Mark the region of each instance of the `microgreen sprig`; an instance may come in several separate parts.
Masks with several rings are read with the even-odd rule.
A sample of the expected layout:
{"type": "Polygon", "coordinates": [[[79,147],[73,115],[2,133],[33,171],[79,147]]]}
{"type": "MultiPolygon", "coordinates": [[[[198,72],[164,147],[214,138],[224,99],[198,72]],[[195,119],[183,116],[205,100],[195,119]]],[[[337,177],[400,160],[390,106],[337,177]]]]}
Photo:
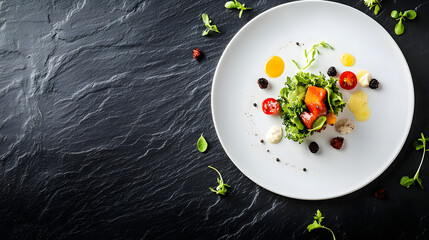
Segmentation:
{"type": "Polygon", "coordinates": [[[403,13],[395,10],[394,9],[391,13],[391,16],[392,18],[397,20],[398,22],[395,26],[395,32],[398,36],[399,35],[403,34],[404,30],[404,28],[403,21],[406,19],[411,20],[415,18],[416,18],[417,14],[414,10],[408,10],[403,13]]]}
{"type": "Polygon", "coordinates": [[[319,228],[326,229],[330,231],[332,235],[334,240],[336,240],[334,233],[331,229],[322,225],[321,224],[321,223],[324,218],[321,213],[318,209],[314,217],[314,219],[315,219],[313,223],[307,226],[308,231],[310,232],[315,229],[319,228]]]}
{"type": "Polygon", "coordinates": [[[209,189],[217,194],[225,195],[225,194],[227,191],[226,187],[231,187],[228,184],[224,183],[223,179],[219,171],[215,168],[211,166],[207,166],[210,168],[214,170],[218,173],[219,177],[218,179],[217,177],[217,181],[219,185],[214,189],[211,187],[209,187],[209,189]]]}
{"type": "Polygon", "coordinates": [[[209,32],[209,31],[213,31],[219,33],[220,33],[219,30],[218,30],[216,25],[211,25],[211,21],[206,13],[203,13],[202,15],[202,19],[206,27],[206,29],[202,34],[202,36],[206,36],[209,32]]]}
{"type": "Polygon", "coordinates": [[[428,151],[429,151],[429,148],[426,148],[426,141],[429,141],[429,138],[425,138],[424,134],[422,132],[421,134],[421,138],[414,142],[413,145],[417,151],[418,150],[423,149],[423,152],[420,164],[416,173],[413,178],[411,178],[407,176],[403,176],[400,181],[400,184],[405,187],[409,188],[412,185],[417,181],[421,188],[424,189],[423,184],[422,186],[422,181],[419,177],[419,173],[425,156],[425,152],[428,151]]]}
{"type": "Polygon", "coordinates": [[[246,5],[244,4],[239,3],[237,0],[233,0],[235,1],[229,1],[225,3],[225,8],[230,9],[236,9],[240,10],[239,14],[239,18],[243,17],[242,16],[243,11],[245,10],[252,9],[244,6],[246,5]]]}
{"type": "Polygon", "coordinates": [[[381,1],[383,0],[364,0],[364,2],[370,10],[374,7],[374,14],[377,15],[381,8],[381,1]]]}
{"type": "Polygon", "coordinates": [[[294,60],[292,59],[293,62],[297,67],[301,71],[309,67],[315,60],[315,56],[316,54],[320,54],[320,52],[318,49],[318,47],[323,46],[321,47],[333,50],[333,47],[323,41],[319,43],[314,45],[313,46],[307,53],[307,51],[305,48],[305,56],[307,64],[306,66],[301,68],[298,63],[294,60]],[[309,60],[309,56],[311,55],[311,60],[309,60]]]}

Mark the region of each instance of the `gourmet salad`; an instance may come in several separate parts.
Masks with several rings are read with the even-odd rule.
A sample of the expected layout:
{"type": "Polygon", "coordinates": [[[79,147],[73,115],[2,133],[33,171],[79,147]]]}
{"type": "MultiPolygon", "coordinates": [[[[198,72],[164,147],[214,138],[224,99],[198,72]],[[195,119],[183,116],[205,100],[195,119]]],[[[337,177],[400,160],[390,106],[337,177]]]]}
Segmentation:
{"type": "MultiPolygon", "coordinates": [[[[277,99],[271,98],[265,99],[262,103],[262,109],[265,114],[272,115],[280,115],[284,126],[285,137],[296,142],[302,143],[304,139],[316,132],[322,131],[328,123],[330,125],[335,125],[335,130],[342,135],[351,133],[355,127],[354,122],[350,119],[341,119],[337,121],[338,114],[343,111],[346,105],[342,94],[339,90],[339,86],[344,90],[351,90],[355,88],[359,82],[362,87],[368,87],[372,89],[378,88],[379,82],[371,77],[370,73],[366,70],[361,70],[355,74],[350,71],[345,71],[339,74],[334,66],[330,67],[327,72],[328,77],[321,73],[319,75],[303,71],[307,68],[315,61],[315,56],[320,53],[320,48],[333,50],[334,47],[323,41],[315,45],[309,50],[304,50],[306,61],[303,65],[298,64],[294,59],[292,61],[300,71],[292,77],[287,77],[284,86],[281,90],[277,99]]],[[[359,90],[351,94],[347,104],[349,109],[354,115],[357,120],[362,122],[368,120],[371,112],[368,106],[368,97],[364,92],[359,90]]],[[[265,67],[265,72],[271,78],[276,78],[282,75],[284,71],[284,61],[278,56],[272,56],[267,61],[265,67]]],[[[280,126],[273,125],[267,132],[264,139],[271,143],[278,143],[283,136],[283,132],[280,126]]],[[[340,57],[341,64],[345,67],[350,67],[354,65],[355,59],[353,55],[349,53],[345,53],[340,57]]],[[[341,149],[344,141],[344,137],[337,137],[332,139],[330,143],[333,148],[337,149],[341,149]]],[[[260,78],[257,83],[261,89],[266,89],[270,83],[264,78],[260,78]]],[[[318,151],[317,143],[313,142],[309,145],[310,151],[314,153],[318,151]]]]}
{"type": "Polygon", "coordinates": [[[306,72],[300,72],[292,77],[288,77],[285,83],[285,87],[281,89],[278,101],[280,105],[280,111],[281,117],[285,126],[285,135],[287,138],[301,143],[305,138],[317,131],[322,130],[326,123],[332,125],[336,122],[336,115],[343,110],[346,104],[343,100],[342,95],[337,86],[337,79],[326,77],[322,74],[318,75],[306,72]]]}

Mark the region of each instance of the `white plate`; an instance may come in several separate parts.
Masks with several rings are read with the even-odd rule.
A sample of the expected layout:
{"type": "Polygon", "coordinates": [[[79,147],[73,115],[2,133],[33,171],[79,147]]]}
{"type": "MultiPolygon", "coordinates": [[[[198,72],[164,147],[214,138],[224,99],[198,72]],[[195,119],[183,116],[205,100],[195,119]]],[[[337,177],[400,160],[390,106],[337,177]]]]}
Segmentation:
{"type": "MultiPolygon", "coordinates": [[[[334,198],[358,190],[378,177],[393,161],[400,151],[407,137],[412,120],[414,107],[414,93],[411,75],[405,59],[398,46],[387,32],[374,20],[356,9],[337,3],[322,1],[301,1],[281,5],[267,11],[252,20],[239,31],[226,48],[218,64],[214,77],[212,89],[212,111],[215,127],[222,146],[235,165],[248,177],[259,185],[271,191],[290,198],[313,200],[334,198]],[[260,108],[262,101],[268,97],[277,98],[287,76],[292,76],[298,71],[290,59],[304,62],[304,50],[321,41],[325,41],[335,47],[334,51],[322,50],[316,61],[307,71],[316,73],[320,71],[324,73],[331,66],[336,66],[339,72],[348,70],[356,72],[361,69],[366,69],[380,81],[381,87],[376,90],[358,87],[351,91],[342,91],[346,102],[353,91],[362,90],[367,93],[372,114],[367,122],[356,122],[355,132],[344,136],[345,144],[341,150],[335,150],[329,144],[330,139],[339,135],[331,126],[321,133],[316,133],[301,144],[285,139],[278,144],[260,143],[268,128],[274,124],[281,124],[281,117],[265,115],[260,108]],[[271,79],[264,72],[265,62],[271,55],[278,55],[285,60],[285,72],[279,78],[271,79]],[[345,52],[352,53],[356,59],[356,64],[348,69],[340,64],[340,55],[345,52]],[[256,82],[262,76],[269,80],[271,87],[265,90],[260,90],[256,82]],[[317,141],[321,150],[316,154],[309,153],[308,146],[309,141],[317,141]],[[254,107],[252,103],[257,103],[259,107],[254,107]],[[297,47],[296,42],[302,43],[297,47]]],[[[338,118],[354,118],[347,108],[338,118]]]]}

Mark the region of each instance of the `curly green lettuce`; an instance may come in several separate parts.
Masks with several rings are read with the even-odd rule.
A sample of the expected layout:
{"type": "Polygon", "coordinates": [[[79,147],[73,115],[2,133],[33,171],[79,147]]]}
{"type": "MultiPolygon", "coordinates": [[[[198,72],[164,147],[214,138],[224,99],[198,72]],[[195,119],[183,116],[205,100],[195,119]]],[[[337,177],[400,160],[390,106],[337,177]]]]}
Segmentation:
{"type": "Polygon", "coordinates": [[[302,143],[305,138],[311,135],[314,131],[307,129],[301,120],[300,116],[304,111],[308,110],[304,101],[307,89],[311,85],[323,88],[327,91],[326,100],[326,105],[329,106],[328,111],[333,113],[336,115],[343,110],[346,105],[342,97],[342,93],[339,90],[336,79],[329,77],[325,78],[324,74],[317,75],[306,72],[300,72],[292,77],[288,77],[285,83],[285,87],[281,89],[279,99],[277,99],[281,107],[281,117],[285,126],[285,137],[296,142],[302,143]]]}

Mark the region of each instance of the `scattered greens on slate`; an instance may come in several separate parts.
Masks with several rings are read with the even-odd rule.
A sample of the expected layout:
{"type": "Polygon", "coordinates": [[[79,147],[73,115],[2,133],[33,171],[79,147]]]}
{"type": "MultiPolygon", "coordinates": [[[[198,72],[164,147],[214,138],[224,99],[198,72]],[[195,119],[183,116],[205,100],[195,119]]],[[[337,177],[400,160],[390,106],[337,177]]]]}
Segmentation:
{"type": "Polygon", "coordinates": [[[411,20],[416,18],[417,14],[414,10],[408,10],[403,13],[395,10],[394,9],[391,13],[391,16],[392,18],[397,20],[398,22],[395,26],[395,32],[398,36],[399,35],[403,34],[404,30],[404,28],[403,21],[406,19],[411,20]]]}
{"type": "Polygon", "coordinates": [[[214,189],[210,187],[209,188],[211,191],[216,193],[217,194],[225,195],[225,194],[227,191],[226,187],[231,187],[228,184],[224,183],[223,179],[219,171],[215,168],[211,166],[207,166],[210,168],[216,171],[218,174],[220,178],[217,178],[217,181],[219,185],[214,189]]]}
{"type": "Polygon", "coordinates": [[[333,231],[329,228],[322,225],[321,224],[321,223],[324,218],[321,213],[318,209],[314,217],[314,219],[315,219],[313,223],[307,226],[308,231],[310,232],[315,229],[319,228],[326,229],[330,231],[332,235],[334,240],[336,239],[333,231]]]}
{"type": "Polygon", "coordinates": [[[200,152],[204,152],[206,151],[208,147],[208,143],[207,142],[203,136],[203,134],[201,134],[201,135],[197,142],[197,147],[200,152]]]}
{"type": "Polygon", "coordinates": [[[381,8],[381,1],[383,0],[364,0],[364,2],[370,10],[373,8],[374,8],[374,14],[377,15],[381,8]]]}
{"type": "Polygon", "coordinates": [[[225,3],[225,8],[230,9],[236,9],[240,10],[239,14],[239,18],[243,17],[242,16],[243,11],[245,10],[252,9],[250,8],[245,7],[245,4],[242,4],[240,3],[236,0],[233,1],[229,1],[225,3]]]}
{"type": "Polygon", "coordinates": [[[219,33],[221,33],[218,30],[216,25],[211,25],[211,21],[206,13],[203,13],[202,15],[202,19],[206,27],[206,29],[202,34],[202,36],[206,36],[209,32],[209,31],[213,31],[219,33]]]}
{"type": "Polygon", "coordinates": [[[320,54],[320,52],[317,48],[321,46],[324,48],[327,48],[333,50],[333,47],[323,41],[319,43],[314,45],[313,46],[307,53],[307,51],[305,48],[305,56],[307,64],[305,67],[300,67],[298,63],[294,60],[292,59],[293,62],[297,67],[301,71],[307,68],[315,61],[315,57],[316,53],[319,54],[320,54]],[[309,57],[311,53],[311,60],[309,60],[309,57]]]}
{"type": "Polygon", "coordinates": [[[429,151],[429,148],[426,148],[426,141],[429,141],[429,138],[425,138],[424,134],[422,132],[421,134],[421,138],[414,142],[413,145],[417,151],[418,150],[423,149],[423,152],[420,164],[416,173],[413,178],[411,178],[407,176],[403,176],[400,181],[400,184],[405,187],[409,188],[410,186],[415,184],[415,181],[417,181],[421,188],[424,189],[423,184],[422,186],[422,181],[419,177],[419,173],[425,156],[425,152],[428,151],[429,151]]]}

